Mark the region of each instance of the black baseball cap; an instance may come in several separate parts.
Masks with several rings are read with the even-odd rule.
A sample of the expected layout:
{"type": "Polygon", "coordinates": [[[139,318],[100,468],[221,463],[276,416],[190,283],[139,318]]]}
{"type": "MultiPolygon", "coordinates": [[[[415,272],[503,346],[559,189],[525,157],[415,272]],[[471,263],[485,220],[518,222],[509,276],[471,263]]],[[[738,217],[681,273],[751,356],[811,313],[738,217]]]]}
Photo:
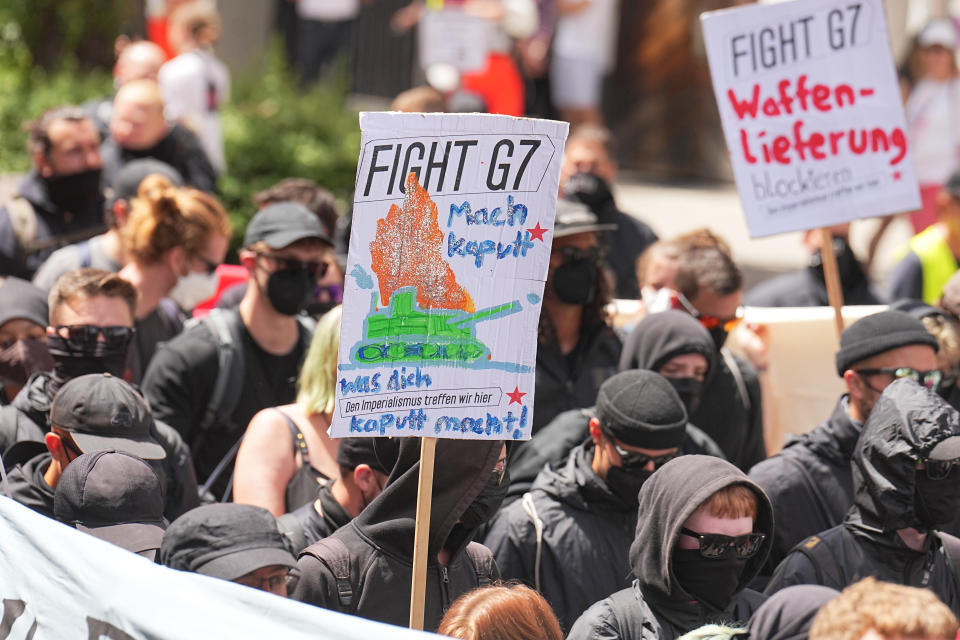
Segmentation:
{"type": "Polygon", "coordinates": [[[646,370],[630,370],[616,374],[603,383],[600,387],[594,412],[602,430],[626,445],[651,449],[668,449],[680,446],[686,435],[686,426],[688,418],[684,404],[671,384],[657,373],[646,370]]]}
{"type": "Polygon", "coordinates": [[[14,277],[7,277],[0,286],[0,326],[13,319],[24,319],[45,328],[49,322],[47,296],[45,292],[30,282],[14,277]]]}
{"type": "Polygon", "coordinates": [[[389,473],[389,469],[385,469],[377,455],[374,446],[375,438],[365,437],[345,437],[338,440],[338,446],[336,460],[339,465],[352,470],[361,464],[367,464],[373,469],[385,473],[389,473]]]}
{"type": "Polygon", "coordinates": [[[52,425],[70,433],[82,453],[104,450],[122,451],[149,460],[166,458],[165,450],[152,436],[154,421],[143,398],[128,383],[107,373],[97,373],[77,377],[65,383],[55,396],[51,405],[50,420],[52,425]]]}
{"type": "Polygon", "coordinates": [[[584,203],[566,198],[562,198],[557,201],[553,234],[554,239],[561,237],[588,232],[612,231],[617,229],[617,225],[609,223],[600,223],[596,215],[584,203]]]}
{"type": "Polygon", "coordinates": [[[111,206],[118,200],[129,200],[137,196],[140,184],[148,176],[158,174],[166,178],[176,187],[184,186],[184,180],[179,171],[169,164],[153,158],[140,158],[126,163],[118,170],[112,187],[107,188],[107,200],[111,206]]]}
{"type": "Polygon", "coordinates": [[[121,451],[109,450],[84,454],[72,461],[65,469],[57,485],[54,501],[54,513],[57,519],[64,523],[128,550],[153,559],[160,546],[164,533],[163,511],[164,505],[162,485],[156,473],[142,459],[121,451]]]}
{"type": "Polygon", "coordinates": [[[248,247],[258,242],[263,242],[273,249],[281,249],[303,239],[312,238],[318,239],[332,247],[333,243],[327,235],[317,215],[299,203],[291,202],[280,202],[264,208],[253,217],[247,226],[244,238],[244,246],[248,247]]]}
{"type": "Polygon", "coordinates": [[[273,515],[265,509],[257,506],[231,503],[202,505],[182,515],[167,528],[160,549],[159,562],[174,569],[193,572],[233,581],[261,568],[272,566],[296,567],[296,560],[287,547],[273,515]]]}

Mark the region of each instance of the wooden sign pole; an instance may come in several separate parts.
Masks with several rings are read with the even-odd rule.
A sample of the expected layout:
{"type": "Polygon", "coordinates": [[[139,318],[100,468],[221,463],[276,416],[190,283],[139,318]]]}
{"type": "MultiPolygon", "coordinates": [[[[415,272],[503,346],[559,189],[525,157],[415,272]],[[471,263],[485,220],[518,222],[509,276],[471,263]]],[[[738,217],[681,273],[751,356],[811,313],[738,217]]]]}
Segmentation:
{"type": "Polygon", "coordinates": [[[421,441],[421,449],[416,517],[409,622],[410,629],[423,630],[424,624],[426,577],[428,558],[428,551],[435,455],[437,439],[432,437],[424,437],[421,441]]]}
{"type": "Polygon", "coordinates": [[[842,314],[843,294],[836,256],[834,251],[832,234],[828,228],[821,228],[821,258],[829,303],[833,307],[838,341],[844,329],[844,324],[842,314]]]}

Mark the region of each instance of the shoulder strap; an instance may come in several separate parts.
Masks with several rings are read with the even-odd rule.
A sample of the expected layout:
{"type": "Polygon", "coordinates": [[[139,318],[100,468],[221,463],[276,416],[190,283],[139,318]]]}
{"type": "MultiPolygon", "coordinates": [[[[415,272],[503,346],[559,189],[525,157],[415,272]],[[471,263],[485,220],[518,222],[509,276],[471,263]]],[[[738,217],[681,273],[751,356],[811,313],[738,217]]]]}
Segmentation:
{"type": "Polygon", "coordinates": [[[12,223],[14,234],[26,253],[30,253],[37,236],[37,222],[36,213],[31,203],[21,196],[17,195],[7,202],[6,207],[12,223]]]}
{"type": "Polygon", "coordinates": [[[478,587],[483,588],[491,585],[496,578],[495,563],[493,555],[487,548],[480,544],[470,543],[465,550],[467,555],[473,566],[478,582],[478,587]]]}
{"type": "Polygon", "coordinates": [[[540,569],[541,565],[543,541],[543,533],[544,523],[537,513],[536,507],[531,492],[523,493],[521,504],[525,512],[532,522],[535,530],[536,548],[534,564],[534,582],[535,588],[539,593],[541,590],[541,573],[540,569]]]}
{"type": "Polygon", "coordinates": [[[936,531],[937,535],[941,542],[941,547],[945,555],[952,570],[954,582],[960,591],[960,538],[941,531],[936,531]]]}
{"type": "Polygon", "coordinates": [[[203,321],[216,338],[219,369],[212,394],[204,415],[199,425],[201,430],[205,430],[216,424],[229,418],[235,408],[241,394],[244,371],[243,351],[239,312],[235,310],[212,309],[210,313],[203,321]],[[231,393],[227,393],[229,388],[231,393]]]}
{"type": "Polygon", "coordinates": [[[295,455],[299,451],[302,461],[301,466],[310,466],[309,452],[302,432],[293,420],[284,412],[278,408],[274,410],[283,417],[289,427],[293,441],[293,450],[295,455]]]}
{"type": "Polygon", "coordinates": [[[277,518],[278,528],[286,544],[292,555],[297,556],[302,550],[308,546],[305,532],[301,522],[293,513],[286,513],[277,518]]]}
{"type": "Polygon", "coordinates": [[[797,551],[806,557],[813,566],[818,583],[822,585],[840,589],[844,586],[844,582],[838,570],[838,563],[828,545],[822,544],[822,539],[817,536],[811,536],[794,547],[792,551],[797,551]],[[825,580],[829,580],[829,585],[825,580]]]}
{"type": "Polygon", "coordinates": [[[309,555],[323,563],[333,575],[336,580],[340,607],[343,612],[350,614],[355,613],[355,607],[350,565],[350,553],[347,547],[339,538],[329,537],[320,540],[301,551],[298,557],[309,555]]]}
{"type": "Polygon", "coordinates": [[[748,413],[752,410],[752,405],[743,375],[740,367],[732,353],[726,347],[722,347],[720,352],[724,360],[732,374],[744,407],[748,413]]]}

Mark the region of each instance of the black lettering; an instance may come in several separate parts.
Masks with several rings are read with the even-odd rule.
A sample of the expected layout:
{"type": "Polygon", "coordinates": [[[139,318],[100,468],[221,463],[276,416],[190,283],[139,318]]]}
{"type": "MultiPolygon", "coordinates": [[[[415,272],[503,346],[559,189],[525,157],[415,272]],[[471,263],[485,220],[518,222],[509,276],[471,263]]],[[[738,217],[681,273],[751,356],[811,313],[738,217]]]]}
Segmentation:
{"type": "Polygon", "coordinates": [[[828,39],[830,47],[835,50],[843,48],[845,45],[844,31],[842,26],[843,18],[843,12],[839,9],[833,9],[828,14],[828,39]],[[835,20],[837,20],[842,24],[839,26],[835,26],[835,20]]]}
{"type": "Polygon", "coordinates": [[[748,51],[738,50],[737,46],[737,42],[746,38],[747,37],[743,34],[732,37],[731,41],[731,51],[733,58],[734,75],[737,76],[739,75],[738,59],[739,57],[748,55],[748,51]]]}
{"type": "Polygon", "coordinates": [[[760,49],[760,57],[762,66],[766,68],[770,68],[776,65],[777,61],[776,56],[776,49],[772,42],[775,37],[775,32],[770,27],[762,29],[759,33],[760,49]]]}
{"type": "Polygon", "coordinates": [[[853,13],[850,31],[850,44],[853,45],[855,44],[855,38],[857,22],[861,6],[860,2],[855,4],[848,5],[847,9],[853,13]]]}
{"type": "MultiPolygon", "coordinates": [[[[364,192],[364,196],[369,196],[372,183],[375,173],[383,171],[385,172],[388,169],[388,165],[377,165],[378,154],[382,151],[387,151],[392,149],[393,145],[376,145],[374,148],[365,188],[364,192]]],[[[391,190],[392,188],[392,181],[391,183],[391,190]]]]}
{"type": "Polygon", "coordinates": [[[802,23],[803,27],[804,34],[805,54],[806,57],[810,57],[811,53],[810,41],[809,37],[809,22],[813,20],[813,16],[808,16],[804,18],[797,19],[797,22],[802,23]]]}
{"type": "Polygon", "coordinates": [[[436,191],[442,191],[448,161],[452,144],[449,140],[446,143],[443,158],[440,162],[435,162],[435,156],[439,142],[434,141],[431,146],[430,157],[426,169],[425,177],[423,187],[429,191],[431,173],[434,168],[440,168],[440,173],[436,191]]]}
{"type": "Polygon", "coordinates": [[[421,166],[410,167],[411,154],[414,149],[418,149],[420,154],[418,160],[422,161],[426,153],[425,146],[419,142],[414,142],[408,146],[405,155],[402,175],[399,185],[399,189],[401,193],[405,193],[405,184],[410,171],[416,175],[418,182],[420,182],[421,166]]]}
{"type": "Polygon", "coordinates": [[[454,146],[460,148],[460,158],[453,190],[459,190],[466,159],[469,148],[477,146],[478,142],[477,140],[460,140],[455,142],[454,141],[454,146]]]}
{"type": "Polygon", "coordinates": [[[499,158],[500,149],[505,146],[507,150],[507,158],[512,158],[514,150],[514,146],[511,140],[507,139],[502,139],[495,145],[491,159],[486,184],[489,189],[494,190],[501,190],[505,189],[509,174],[510,165],[507,163],[496,164],[499,158]],[[495,169],[500,169],[501,172],[499,182],[494,183],[493,178],[495,169]]]}
{"type": "Polygon", "coordinates": [[[779,38],[780,42],[780,53],[781,61],[786,62],[788,59],[792,61],[797,60],[797,55],[795,33],[795,26],[792,21],[789,25],[789,37],[785,36],[784,25],[778,25],[779,38]],[[787,46],[789,45],[792,52],[790,58],[787,57],[787,46]]]}
{"type": "Polygon", "coordinates": [[[518,190],[524,173],[533,155],[542,144],[539,139],[520,140],[520,146],[529,146],[530,149],[522,161],[519,168],[514,184],[513,189],[518,190]]]}

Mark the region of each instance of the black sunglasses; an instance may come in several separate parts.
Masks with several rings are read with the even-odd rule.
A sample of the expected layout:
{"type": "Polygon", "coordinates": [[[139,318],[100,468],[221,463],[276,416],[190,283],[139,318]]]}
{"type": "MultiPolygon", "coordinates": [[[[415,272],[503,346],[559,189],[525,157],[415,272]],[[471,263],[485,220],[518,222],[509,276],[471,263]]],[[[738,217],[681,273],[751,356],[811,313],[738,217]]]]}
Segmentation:
{"type": "Polygon", "coordinates": [[[296,259],[265,252],[257,252],[257,256],[269,258],[274,261],[277,265],[278,270],[282,270],[305,269],[312,278],[318,279],[325,276],[329,268],[329,264],[324,261],[303,261],[296,259]]]}
{"type": "MultiPolygon", "coordinates": [[[[893,376],[895,379],[906,378],[910,379],[925,386],[929,389],[937,389],[942,379],[943,375],[940,370],[919,371],[909,367],[892,367],[888,368],[881,368],[853,370],[862,377],[866,377],[884,374],[893,376]]],[[[875,392],[879,391],[867,383],[868,387],[875,392]]]]}
{"type": "Polygon", "coordinates": [[[219,265],[218,263],[209,260],[201,255],[197,255],[196,258],[203,262],[205,266],[206,274],[209,276],[215,273],[219,265]]]}
{"type": "Polygon", "coordinates": [[[662,455],[654,457],[639,453],[628,451],[618,444],[616,440],[608,434],[606,434],[621,460],[620,468],[629,469],[641,469],[645,467],[652,461],[654,464],[655,469],[665,464],[677,456],[677,452],[662,455]]]}
{"type": "Polygon", "coordinates": [[[62,325],[55,327],[56,334],[63,336],[64,332],[69,340],[84,346],[95,346],[98,341],[98,337],[102,335],[106,343],[111,346],[126,346],[130,342],[136,331],[133,327],[121,326],[70,325],[62,325]]]}
{"type": "Polygon", "coordinates": [[[927,478],[935,481],[944,480],[950,477],[954,469],[960,464],[960,460],[935,461],[921,458],[917,461],[917,465],[924,465],[927,478]]]}
{"type": "Polygon", "coordinates": [[[766,537],[764,533],[751,533],[738,536],[729,536],[721,534],[700,534],[684,527],[679,532],[699,540],[699,555],[709,559],[722,559],[734,553],[741,559],[746,559],[752,557],[758,553],[766,537]]]}

